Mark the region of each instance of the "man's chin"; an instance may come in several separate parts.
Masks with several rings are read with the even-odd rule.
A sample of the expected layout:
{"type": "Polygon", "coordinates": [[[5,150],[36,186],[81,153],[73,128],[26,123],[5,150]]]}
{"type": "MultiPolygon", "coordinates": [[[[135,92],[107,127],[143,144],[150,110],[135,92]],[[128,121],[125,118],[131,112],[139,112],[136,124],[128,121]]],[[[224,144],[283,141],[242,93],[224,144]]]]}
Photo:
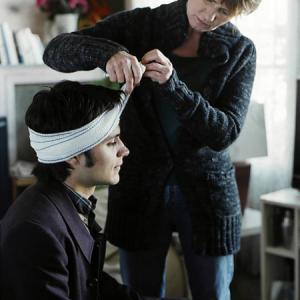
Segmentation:
{"type": "Polygon", "coordinates": [[[115,185],[119,183],[120,179],[119,174],[118,176],[114,176],[116,177],[112,179],[109,184],[111,185],[115,185]]]}
{"type": "Polygon", "coordinates": [[[120,178],[119,176],[114,176],[114,178],[111,178],[107,180],[103,180],[100,182],[101,181],[97,182],[96,186],[97,185],[116,185],[118,182],[119,184],[120,178]]]}

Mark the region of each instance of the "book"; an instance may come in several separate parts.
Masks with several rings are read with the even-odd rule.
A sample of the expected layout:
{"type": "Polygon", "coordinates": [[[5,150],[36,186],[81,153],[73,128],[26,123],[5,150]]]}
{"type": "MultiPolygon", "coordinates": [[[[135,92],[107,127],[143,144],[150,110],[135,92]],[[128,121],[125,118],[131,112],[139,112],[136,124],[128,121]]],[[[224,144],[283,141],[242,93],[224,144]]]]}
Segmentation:
{"type": "Polygon", "coordinates": [[[18,59],[19,63],[22,64],[24,63],[23,58],[20,52],[19,46],[16,38],[16,33],[17,32],[13,31],[13,37],[16,48],[18,59]]]}
{"type": "Polygon", "coordinates": [[[8,60],[8,64],[12,65],[16,65],[19,63],[17,54],[16,49],[15,43],[14,42],[12,30],[7,22],[2,22],[4,23],[0,24],[0,29],[2,33],[4,43],[4,47],[7,55],[8,60]]]}
{"type": "Polygon", "coordinates": [[[0,30],[0,65],[3,66],[7,65],[8,63],[8,59],[4,43],[4,38],[2,32],[2,30],[0,30]]]}
{"type": "Polygon", "coordinates": [[[32,48],[31,43],[29,39],[29,35],[31,32],[32,31],[28,28],[24,28],[19,30],[16,32],[16,39],[20,54],[20,55],[22,58],[24,64],[26,65],[30,65],[35,64],[35,60],[32,48]]]}
{"type": "Polygon", "coordinates": [[[35,61],[36,64],[43,64],[43,58],[44,46],[40,38],[37,34],[32,34],[31,32],[28,37],[30,40],[33,53],[33,54],[35,61]]]}

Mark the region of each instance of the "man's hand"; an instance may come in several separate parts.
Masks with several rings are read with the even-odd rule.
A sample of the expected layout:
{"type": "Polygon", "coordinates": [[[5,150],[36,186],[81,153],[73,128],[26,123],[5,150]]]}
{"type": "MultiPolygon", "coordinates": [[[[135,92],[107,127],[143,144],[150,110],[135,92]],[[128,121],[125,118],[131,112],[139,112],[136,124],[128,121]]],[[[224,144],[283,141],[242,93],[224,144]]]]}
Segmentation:
{"type": "Polygon", "coordinates": [[[124,51],[120,51],[111,57],[108,61],[106,65],[106,71],[109,77],[110,81],[115,82],[122,83],[126,83],[125,93],[131,93],[135,86],[139,84],[142,78],[145,68],[137,59],[136,57],[124,51]]]}
{"type": "Polygon", "coordinates": [[[157,49],[153,49],[148,52],[143,56],[141,61],[144,66],[145,64],[146,70],[144,76],[149,78],[153,81],[157,82],[161,84],[165,83],[170,77],[172,75],[173,69],[172,63],[170,61],[161,51],[157,49]]]}

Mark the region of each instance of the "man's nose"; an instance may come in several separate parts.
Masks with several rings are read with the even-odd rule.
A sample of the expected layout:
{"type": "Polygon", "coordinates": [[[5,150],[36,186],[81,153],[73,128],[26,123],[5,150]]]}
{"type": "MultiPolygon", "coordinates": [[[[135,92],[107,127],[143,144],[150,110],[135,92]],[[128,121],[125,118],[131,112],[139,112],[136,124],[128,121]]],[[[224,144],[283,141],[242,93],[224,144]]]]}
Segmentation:
{"type": "Polygon", "coordinates": [[[126,147],[122,141],[121,142],[121,146],[118,152],[118,156],[121,157],[123,157],[128,156],[130,152],[128,148],[126,147]]]}
{"type": "Polygon", "coordinates": [[[123,155],[122,153],[123,157],[128,156],[130,152],[128,148],[124,145],[123,148],[123,155]]]}

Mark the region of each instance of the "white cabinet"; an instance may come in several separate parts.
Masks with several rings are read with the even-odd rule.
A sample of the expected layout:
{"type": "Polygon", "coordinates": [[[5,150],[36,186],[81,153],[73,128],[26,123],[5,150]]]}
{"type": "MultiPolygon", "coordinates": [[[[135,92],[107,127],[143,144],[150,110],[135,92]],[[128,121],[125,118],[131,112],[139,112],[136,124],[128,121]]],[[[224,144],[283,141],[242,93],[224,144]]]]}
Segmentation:
{"type": "Polygon", "coordinates": [[[261,196],[262,208],[262,225],[263,225],[261,245],[261,272],[262,294],[262,300],[272,300],[271,296],[280,285],[285,287],[286,292],[293,295],[292,300],[300,300],[299,287],[299,259],[300,233],[299,229],[300,215],[300,191],[290,188],[279,190],[279,191],[267,194],[261,196]],[[290,223],[290,226],[285,226],[290,223]]]}
{"type": "MultiPolygon", "coordinates": [[[[33,87],[32,92],[34,94],[37,88],[41,89],[62,80],[74,80],[84,82],[92,82],[103,79],[105,75],[103,71],[99,68],[91,71],[82,71],[71,73],[63,73],[55,71],[44,65],[37,65],[29,66],[20,65],[14,66],[0,67],[0,116],[6,116],[8,125],[8,138],[9,158],[10,166],[18,159],[17,150],[17,136],[19,139],[22,134],[17,126],[18,122],[23,122],[22,110],[26,110],[25,96],[25,91],[33,87]]],[[[27,99],[26,102],[31,101],[31,99],[27,99]]],[[[28,96],[31,93],[27,93],[28,96]]]]}

